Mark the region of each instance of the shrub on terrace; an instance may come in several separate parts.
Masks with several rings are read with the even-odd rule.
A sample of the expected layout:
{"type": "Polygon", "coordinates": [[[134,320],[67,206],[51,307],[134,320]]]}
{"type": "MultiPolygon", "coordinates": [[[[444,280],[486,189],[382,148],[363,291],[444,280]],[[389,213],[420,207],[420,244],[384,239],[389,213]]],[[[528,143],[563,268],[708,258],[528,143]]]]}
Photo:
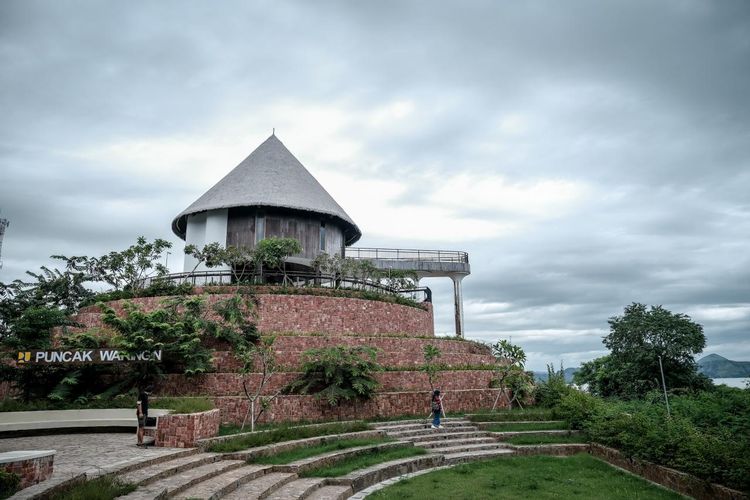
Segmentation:
{"type": "Polygon", "coordinates": [[[312,394],[319,399],[324,399],[332,406],[336,406],[342,401],[372,398],[379,385],[373,374],[382,370],[381,365],[376,362],[377,349],[365,346],[353,347],[338,346],[327,348],[306,350],[302,356],[302,372],[299,378],[290,384],[288,390],[293,393],[312,394]]]}

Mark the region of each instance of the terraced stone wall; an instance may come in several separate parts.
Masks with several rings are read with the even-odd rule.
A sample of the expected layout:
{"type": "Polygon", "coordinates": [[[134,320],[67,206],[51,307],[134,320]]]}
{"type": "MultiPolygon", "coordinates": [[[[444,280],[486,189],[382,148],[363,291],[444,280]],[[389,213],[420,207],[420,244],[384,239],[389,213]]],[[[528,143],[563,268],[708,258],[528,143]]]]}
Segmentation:
{"type": "MultiPolygon", "coordinates": [[[[386,302],[353,298],[310,295],[296,295],[260,294],[255,296],[257,300],[257,322],[258,330],[263,333],[320,333],[333,335],[348,334],[361,334],[372,335],[397,333],[401,335],[422,337],[434,335],[433,311],[430,303],[423,303],[421,308],[386,302]]],[[[137,304],[145,311],[157,310],[166,297],[143,297],[127,300],[112,301],[107,304],[120,313],[124,313],[123,304],[128,301],[137,304]]],[[[102,327],[98,306],[90,306],[81,309],[76,320],[90,327],[102,327]]],[[[206,296],[209,305],[232,296],[227,294],[211,294],[206,296]]]]}
{"type": "Polygon", "coordinates": [[[166,415],[159,418],[155,439],[158,447],[176,447],[181,448],[194,447],[197,440],[217,436],[221,419],[221,413],[219,408],[205,412],[186,414],[166,415]]]}
{"type": "MultiPolygon", "coordinates": [[[[332,407],[325,402],[317,400],[314,396],[281,396],[273,402],[270,409],[261,416],[260,422],[289,421],[345,420],[407,415],[427,417],[430,410],[428,391],[412,392],[385,392],[376,394],[372,400],[353,403],[347,403],[332,407]]],[[[467,389],[469,390],[448,391],[444,401],[446,412],[462,412],[491,407],[498,394],[498,390],[488,389],[467,389]]],[[[240,424],[246,413],[248,404],[246,399],[237,397],[213,397],[215,406],[221,409],[222,422],[240,424]]]]}

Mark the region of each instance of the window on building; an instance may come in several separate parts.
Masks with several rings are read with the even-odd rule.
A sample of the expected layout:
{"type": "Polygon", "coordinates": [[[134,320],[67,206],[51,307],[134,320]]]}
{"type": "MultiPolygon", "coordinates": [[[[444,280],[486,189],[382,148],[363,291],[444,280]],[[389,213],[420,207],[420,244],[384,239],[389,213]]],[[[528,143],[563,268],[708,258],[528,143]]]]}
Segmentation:
{"type": "Polygon", "coordinates": [[[326,226],[324,222],[321,222],[320,229],[320,249],[321,251],[325,251],[326,247],[326,226]]]}
{"type": "Polygon", "coordinates": [[[261,241],[265,238],[265,218],[263,214],[256,215],[255,228],[255,242],[256,244],[261,241]]]}

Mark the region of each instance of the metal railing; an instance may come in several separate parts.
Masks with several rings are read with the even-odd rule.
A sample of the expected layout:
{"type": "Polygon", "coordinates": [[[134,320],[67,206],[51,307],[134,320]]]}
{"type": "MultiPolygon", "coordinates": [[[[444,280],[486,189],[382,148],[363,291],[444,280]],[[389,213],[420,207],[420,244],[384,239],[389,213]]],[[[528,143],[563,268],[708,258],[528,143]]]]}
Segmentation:
{"type": "Polygon", "coordinates": [[[144,282],[145,288],[157,281],[179,284],[189,283],[195,286],[232,285],[282,285],[298,287],[313,287],[356,290],[404,296],[416,301],[432,302],[432,292],[428,287],[408,288],[396,288],[375,280],[363,279],[355,277],[300,271],[291,271],[284,273],[277,271],[268,271],[258,272],[254,270],[243,272],[224,270],[211,270],[190,272],[175,273],[159,277],[147,278],[144,282]]]}
{"type": "Polygon", "coordinates": [[[377,248],[347,247],[345,250],[345,257],[355,259],[380,260],[400,260],[460,263],[468,263],[468,253],[462,251],[440,250],[400,249],[377,248]]]}

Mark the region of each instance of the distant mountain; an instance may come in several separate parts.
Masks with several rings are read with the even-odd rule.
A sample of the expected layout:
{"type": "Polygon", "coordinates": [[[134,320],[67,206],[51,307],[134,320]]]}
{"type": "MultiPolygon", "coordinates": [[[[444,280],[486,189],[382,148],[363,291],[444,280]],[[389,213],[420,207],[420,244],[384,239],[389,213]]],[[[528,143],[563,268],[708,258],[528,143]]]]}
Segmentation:
{"type": "Polygon", "coordinates": [[[697,361],[699,373],[700,372],[711,378],[735,378],[750,377],[750,361],[733,361],[716,354],[710,354],[697,361]]]}
{"type": "MultiPolygon", "coordinates": [[[[578,371],[578,368],[566,368],[562,371],[564,372],[565,380],[568,383],[572,383],[574,374],[578,371]]],[[[534,376],[536,380],[542,381],[546,381],[548,377],[547,371],[541,372],[543,371],[534,371],[534,376]]]]}

